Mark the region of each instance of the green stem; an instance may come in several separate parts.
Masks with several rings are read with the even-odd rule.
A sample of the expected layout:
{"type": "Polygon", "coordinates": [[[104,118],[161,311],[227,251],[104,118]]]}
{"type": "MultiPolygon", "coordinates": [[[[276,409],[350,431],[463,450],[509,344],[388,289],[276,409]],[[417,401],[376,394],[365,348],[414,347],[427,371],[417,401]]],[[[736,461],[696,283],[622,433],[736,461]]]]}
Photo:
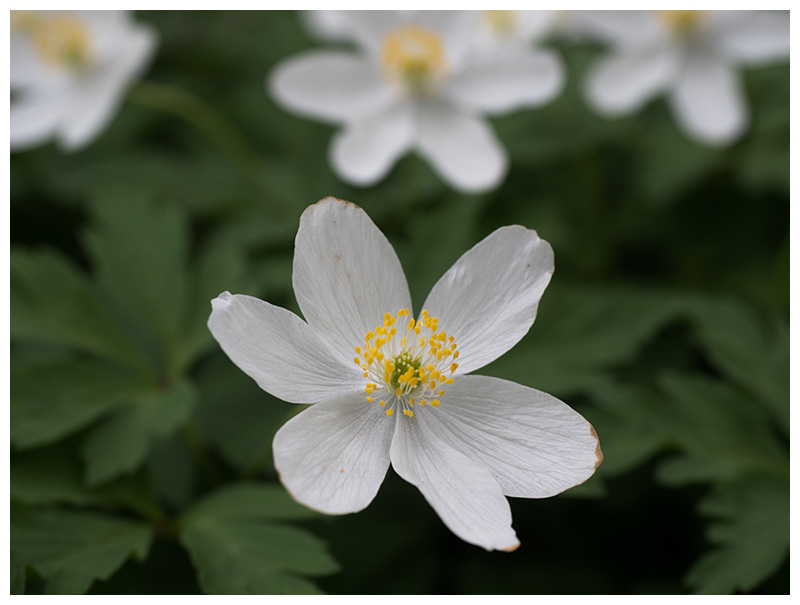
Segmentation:
{"type": "Polygon", "coordinates": [[[242,173],[244,178],[254,181],[261,161],[259,154],[237,129],[208,103],[199,97],[183,89],[155,82],[145,81],[138,84],[130,91],[128,99],[140,105],[165,112],[184,120],[199,130],[221,150],[242,173]]]}

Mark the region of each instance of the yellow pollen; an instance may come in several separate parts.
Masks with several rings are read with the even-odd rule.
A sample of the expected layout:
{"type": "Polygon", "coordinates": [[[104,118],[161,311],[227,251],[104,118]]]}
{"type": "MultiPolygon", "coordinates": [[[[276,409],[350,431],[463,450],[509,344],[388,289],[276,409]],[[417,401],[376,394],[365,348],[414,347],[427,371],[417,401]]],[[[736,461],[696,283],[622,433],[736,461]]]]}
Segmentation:
{"type": "Polygon", "coordinates": [[[388,78],[404,86],[409,92],[416,93],[428,92],[446,73],[447,65],[444,47],[438,35],[417,25],[407,25],[392,32],[384,38],[382,48],[382,66],[388,78]]]}
{"type": "Polygon", "coordinates": [[[413,411],[409,410],[405,409],[407,410],[403,410],[403,414],[409,417],[413,417],[413,411]]]}
{"type": "Polygon", "coordinates": [[[391,409],[387,409],[386,412],[387,416],[392,416],[393,412],[393,410],[391,409]]]}
{"type": "Polygon", "coordinates": [[[484,10],[483,16],[490,29],[494,34],[503,36],[509,34],[515,29],[516,21],[515,11],[511,10],[484,10]]]}
{"type": "Polygon", "coordinates": [[[664,21],[665,21],[672,31],[679,35],[686,35],[694,33],[705,17],[705,10],[660,10],[659,13],[664,21]]]}
{"type": "Polygon", "coordinates": [[[438,319],[423,311],[417,320],[404,319],[409,313],[408,309],[401,309],[393,316],[387,313],[383,315],[382,324],[366,333],[363,346],[353,347],[357,354],[354,360],[363,370],[365,380],[364,389],[367,402],[379,401],[390,410],[399,405],[405,416],[411,418],[410,408],[416,405],[424,406],[429,403],[438,407],[445,385],[453,383],[452,375],[457,368],[454,338],[439,330],[438,319]],[[387,326],[398,326],[391,329],[399,338],[392,338],[387,332],[387,326]],[[410,338],[417,332],[421,332],[418,337],[410,338]]]}
{"type": "Polygon", "coordinates": [[[78,19],[69,15],[57,15],[34,23],[30,31],[34,48],[42,61],[52,66],[76,69],[83,67],[88,63],[90,56],[90,35],[85,25],[78,19]]]}

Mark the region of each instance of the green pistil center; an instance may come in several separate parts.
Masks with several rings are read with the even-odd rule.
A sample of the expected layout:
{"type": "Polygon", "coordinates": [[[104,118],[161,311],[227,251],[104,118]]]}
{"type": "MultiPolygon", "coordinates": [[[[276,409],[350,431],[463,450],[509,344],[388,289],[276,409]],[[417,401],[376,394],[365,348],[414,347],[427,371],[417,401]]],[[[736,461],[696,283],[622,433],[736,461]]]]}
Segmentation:
{"type": "Polygon", "coordinates": [[[408,351],[403,351],[392,360],[392,362],[395,368],[391,375],[390,382],[391,387],[395,389],[404,386],[400,379],[401,376],[408,376],[409,368],[413,368],[413,377],[419,379],[419,370],[422,361],[420,357],[413,359],[408,351]]]}

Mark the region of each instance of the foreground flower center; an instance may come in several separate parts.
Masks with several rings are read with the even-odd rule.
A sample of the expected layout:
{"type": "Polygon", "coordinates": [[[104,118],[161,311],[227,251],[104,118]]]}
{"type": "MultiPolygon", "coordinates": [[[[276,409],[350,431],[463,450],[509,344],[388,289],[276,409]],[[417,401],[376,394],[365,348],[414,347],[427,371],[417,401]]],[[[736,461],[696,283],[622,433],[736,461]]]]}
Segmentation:
{"type": "Polygon", "coordinates": [[[689,35],[694,33],[702,22],[706,11],[700,10],[662,10],[658,12],[673,32],[678,35],[689,35]]]}
{"type": "Polygon", "coordinates": [[[447,65],[444,47],[438,35],[416,25],[408,25],[385,36],[382,47],[382,66],[389,79],[403,86],[411,93],[429,92],[444,75],[447,69],[447,65]]]}
{"type": "Polygon", "coordinates": [[[364,391],[368,402],[378,401],[381,406],[385,406],[387,416],[392,416],[396,407],[409,417],[413,417],[413,405],[439,406],[444,386],[453,383],[452,375],[458,367],[456,360],[459,355],[454,338],[443,331],[438,331],[438,319],[430,316],[426,310],[422,311],[419,322],[409,317],[409,309],[400,309],[395,316],[385,312],[383,324],[365,334],[363,347],[355,347],[355,363],[362,368],[364,377],[367,381],[364,391]]]}
{"type": "Polygon", "coordinates": [[[75,69],[83,67],[88,63],[90,55],[90,37],[86,27],[82,22],[74,17],[66,15],[60,15],[51,18],[38,21],[30,29],[34,47],[41,60],[51,66],[75,69]]]}

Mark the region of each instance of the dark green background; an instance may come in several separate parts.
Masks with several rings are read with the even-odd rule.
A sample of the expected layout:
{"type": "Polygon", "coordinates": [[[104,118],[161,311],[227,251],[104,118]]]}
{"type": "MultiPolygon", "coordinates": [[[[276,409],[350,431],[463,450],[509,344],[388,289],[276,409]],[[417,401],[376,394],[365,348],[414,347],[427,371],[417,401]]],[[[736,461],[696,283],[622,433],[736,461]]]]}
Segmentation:
{"type": "Polygon", "coordinates": [[[178,593],[210,592],[453,593],[788,593],[789,191],[789,68],[787,63],[742,72],[752,110],[752,127],[741,141],[722,151],[699,146],[678,132],[663,100],[626,119],[604,120],[590,113],[578,94],[582,75],[600,48],[560,41],[551,44],[566,59],[566,91],[547,106],[492,121],[512,160],[508,176],[497,190],[477,196],[454,192],[419,157],[406,157],[379,185],[361,190],[338,181],[326,161],[332,128],[285,113],[265,93],[265,76],[279,60],[314,45],[295,14],[279,12],[145,12],[137,17],[157,28],[161,40],[153,65],[107,130],[85,150],[68,155],[51,145],[11,156],[11,592],[178,593]],[[205,328],[210,299],[223,290],[251,294],[298,312],[290,286],[293,239],[302,209],[329,194],[361,205],[397,248],[417,306],[441,274],[466,250],[499,226],[518,223],[537,230],[554,248],[557,269],[531,332],[510,352],[480,372],[550,392],[580,411],[597,429],[606,460],[590,481],[553,499],[510,501],[521,546],[514,554],[483,552],[450,534],[417,490],[390,472],[374,503],[357,515],[325,518],[292,504],[279,485],[271,461],[271,436],[297,408],[263,393],[223,355],[205,328]]]}

